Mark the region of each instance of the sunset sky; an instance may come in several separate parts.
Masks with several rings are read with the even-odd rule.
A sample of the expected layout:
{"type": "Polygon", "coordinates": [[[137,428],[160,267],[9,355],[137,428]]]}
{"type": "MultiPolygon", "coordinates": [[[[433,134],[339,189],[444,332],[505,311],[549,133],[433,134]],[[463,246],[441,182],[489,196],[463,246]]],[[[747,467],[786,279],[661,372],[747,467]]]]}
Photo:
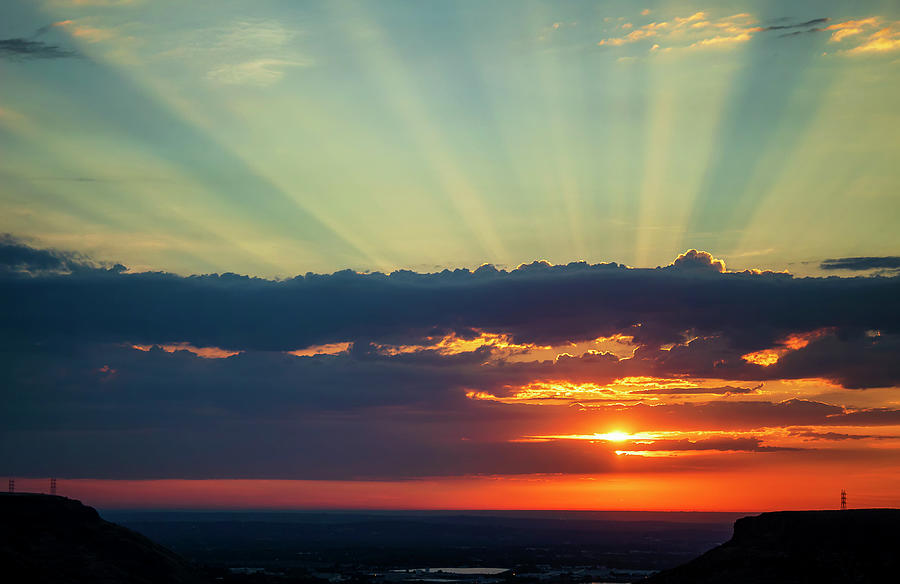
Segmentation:
{"type": "Polygon", "coordinates": [[[47,478],[58,477],[61,493],[100,507],[756,510],[836,507],[843,487],[853,507],[900,506],[900,4],[894,1],[556,2],[1,0],[0,22],[0,476],[14,478],[20,490],[47,490],[47,478]]]}

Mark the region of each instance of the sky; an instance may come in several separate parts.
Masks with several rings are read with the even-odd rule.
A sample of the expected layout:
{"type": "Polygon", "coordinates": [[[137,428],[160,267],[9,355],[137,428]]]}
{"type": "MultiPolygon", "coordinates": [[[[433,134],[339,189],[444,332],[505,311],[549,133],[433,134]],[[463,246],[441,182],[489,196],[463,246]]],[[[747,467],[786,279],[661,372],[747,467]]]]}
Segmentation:
{"type": "Polygon", "coordinates": [[[44,490],[53,476],[64,493],[102,507],[755,510],[835,507],[844,488],[852,506],[900,506],[900,24],[900,5],[891,1],[553,2],[274,1],[0,0],[0,353],[0,476],[15,478],[20,489],[44,490]]]}

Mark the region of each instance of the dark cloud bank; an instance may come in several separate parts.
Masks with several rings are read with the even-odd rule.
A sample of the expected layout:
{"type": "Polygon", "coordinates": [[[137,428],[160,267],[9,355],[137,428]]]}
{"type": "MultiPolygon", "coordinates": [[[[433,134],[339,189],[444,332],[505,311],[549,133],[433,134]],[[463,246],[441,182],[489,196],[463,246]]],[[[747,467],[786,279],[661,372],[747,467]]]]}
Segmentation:
{"type": "MultiPolygon", "coordinates": [[[[631,429],[701,429],[758,428],[780,425],[880,425],[900,423],[900,412],[891,409],[851,411],[810,400],[728,402],[727,395],[754,392],[742,382],[819,376],[852,389],[900,384],[900,278],[800,278],[774,273],[731,273],[702,251],[685,254],[671,267],[634,270],[615,264],[553,266],[536,262],[507,272],[488,267],[434,273],[359,274],[348,271],[276,281],[227,274],[185,277],[162,273],[129,274],[120,265],[104,265],[77,254],[32,248],[8,237],[0,241],[0,318],[3,398],[0,470],[10,474],[109,477],[182,477],[379,478],[482,473],[599,472],[622,467],[607,447],[585,456],[582,444],[507,442],[520,436],[558,433],[562,419],[571,433],[594,431],[618,420],[632,420],[631,429]],[[737,382],[707,391],[713,401],[704,404],[632,405],[613,411],[599,407],[538,406],[467,399],[467,389],[505,395],[524,383],[562,379],[602,384],[629,375],[708,377],[737,382]],[[551,361],[509,362],[492,346],[449,356],[429,347],[393,356],[382,345],[430,344],[424,339],[450,334],[470,339],[483,332],[506,334],[518,343],[559,344],[618,334],[633,335],[638,348],[630,360],[592,352],[551,361]],[[828,330],[767,368],[747,362],[740,355],[777,346],[788,334],[828,330]],[[228,359],[205,359],[186,351],[138,350],[131,346],[175,343],[243,351],[228,359]],[[283,352],[333,342],[351,342],[351,349],[339,354],[300,358],[283,352]]],[[[722,443],[720,448],[767,453],[757,440],[722,443]]],[[[712,449],[711,443],[680,448],[712,449]]]]}
{"type": "Polygon", "coordinates": [[[16,60],[37,59],[53,59],[68,58],[78,56],[75,52],[61,47],[57,45],[36,40],[32,40],[21,38],[8,38],[6,39],[0,39],[0,58],[4,58],[16,60]]]}
{"type": "Polygon", "coordinates": [[[882,270],[900,270],[900,256],[881,256],[879,257],[854,257],[827,259],[820,264],[820,269],[833,270],[863,271],[879,269],[882,270]]]}

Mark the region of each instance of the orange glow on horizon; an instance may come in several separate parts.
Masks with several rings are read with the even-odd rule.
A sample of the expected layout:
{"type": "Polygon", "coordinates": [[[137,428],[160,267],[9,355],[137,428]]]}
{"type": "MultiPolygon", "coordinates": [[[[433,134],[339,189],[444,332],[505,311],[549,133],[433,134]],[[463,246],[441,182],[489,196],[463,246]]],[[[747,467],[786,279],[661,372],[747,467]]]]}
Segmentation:
{"type": "MultiPolygon", "coordinates": [[[[855,472],[853,464],[833,463],[825,466],[812,464],[759,466],[751,471],[724,470],[712,472],[687,471],[679,473],[614,473],[606,475],[539,475],[426,478],[408,481],[290,480],[232,479],[188,480],[181,479],[137,480],[58,479],[59,494],[102,509],[271,509],[495,509],[695,511],[760,511],[786,509],[836,508],[836,496],[842,487],[853,493],[854,507],[900,506],[900,470],[894,465],[878,474],[855,472]]],[[[17,490],[36,492],[47,489],[47,478],[16,478],[17,490]]]]}

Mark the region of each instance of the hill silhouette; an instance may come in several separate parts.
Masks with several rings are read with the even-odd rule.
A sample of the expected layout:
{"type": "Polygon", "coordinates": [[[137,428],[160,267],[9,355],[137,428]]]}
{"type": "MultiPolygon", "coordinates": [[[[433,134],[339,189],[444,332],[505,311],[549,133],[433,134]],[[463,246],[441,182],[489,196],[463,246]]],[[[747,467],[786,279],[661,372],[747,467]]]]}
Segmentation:
{"type": "Polygon", "coordinates": [[[175,584],[198,584],[206,581],[184,560],[173,552],[128,529],[103,520],[95,510],[75,500],[57,496],[25,493],[0,493],[0,561],[6,581],[37,583],[130,583],[137,584],[167,582],[175,584]]]}
{"type": "Polygon", "coordinates": [[[900,509],[863,509],[839,511],[789,511],[765,513],[736,520],[732,539],[692,561],[642,580],[642,584],[806,584],[838,583],[842,584],[896,582],[900,571],[900,509]]]}

